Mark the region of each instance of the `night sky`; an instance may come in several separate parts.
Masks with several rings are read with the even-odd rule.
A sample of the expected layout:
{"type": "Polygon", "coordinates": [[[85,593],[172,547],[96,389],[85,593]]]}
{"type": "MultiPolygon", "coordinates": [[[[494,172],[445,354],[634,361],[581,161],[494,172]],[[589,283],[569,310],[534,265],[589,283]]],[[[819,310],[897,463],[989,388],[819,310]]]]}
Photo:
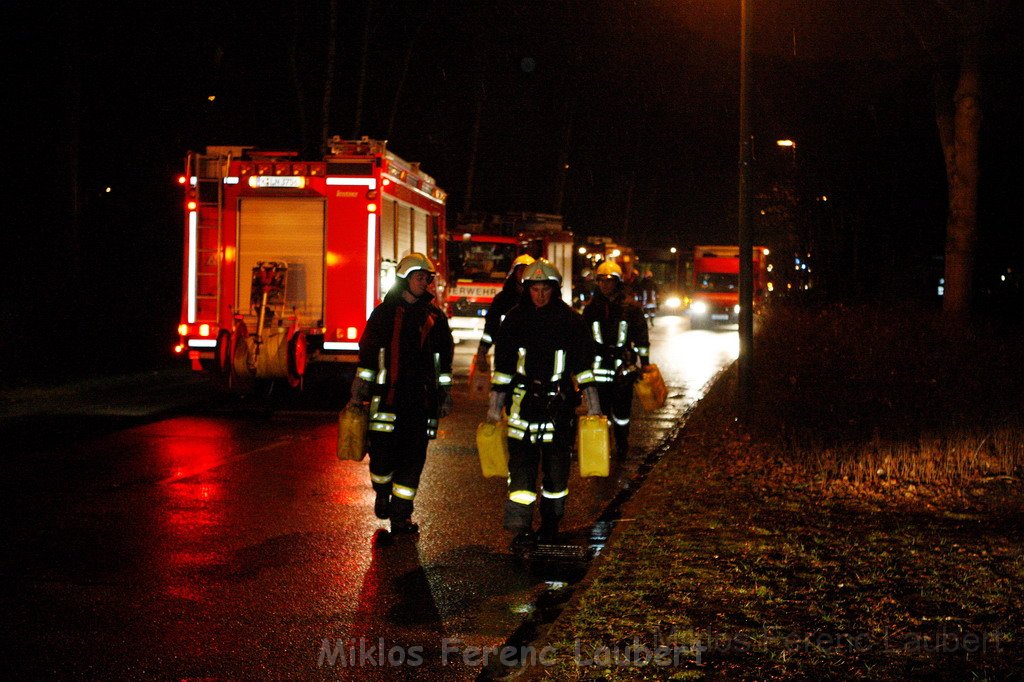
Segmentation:
{"type": "MultiPolygon", "coordinates": [[[[482,106],[471,209],[554,211],[561,154],[569,160],[562,213],[578,235],[610,234],[638,248],[736,241],[739,0],[484,2],[338,1],[335,69],[327,126],[329,134],[386,138],[395,154],[420,163],[449,193],[449,222],[464,208],[475,111],[482,106]],[[366,78],[358,128],[357,93],[364,54],[366,78]]],[[[117,338],[129,365],[166,353],[173,343],[180,295],[182,217],[176,179],[187,151],[218,143],[316,151],[321,141],[330,3],[309,0],[296,2],[57,3],[25,9],[31,16],[7,23],[7,100],[18,124],[8,130],[16,173],[8,230],[15,238],[10,305],[4,309],[6,359],[35,358],[34,345],[56,334],[117,338]]],[[[786,167],[774,140],[784,136],[798,141],[793,174],[806,197],[828,194],[834,261],[845,261],[856,246],[858,291],[879,293],[912,258],[917,271],[941,256],[945,226],[945,175],[934,122],[931,58],[949,54],[955,33],[947,8],[963,1],[755,0],[753,127],[756,178],[769,185],[786,167]]],[[[983,69],[982,181],[979,208],[979,277],[1024,265],[1020,203],[1022,140],[1021,3],[996,3],[1010,7],[987,37],[983,69]]]]}

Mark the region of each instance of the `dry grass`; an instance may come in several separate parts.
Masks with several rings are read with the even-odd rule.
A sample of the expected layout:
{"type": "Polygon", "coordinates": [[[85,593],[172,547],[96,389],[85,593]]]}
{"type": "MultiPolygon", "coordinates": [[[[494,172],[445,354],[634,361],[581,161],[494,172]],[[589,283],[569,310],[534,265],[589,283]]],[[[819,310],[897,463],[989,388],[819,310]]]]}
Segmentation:
{"type": "Polygon", "coordinates": [[[916,486],[962,487],[993,478],[1017,478],[1024,468],[1024,363],[1020,363],[1021,334],[1010,331],[978,327],[967,332],[950,332],[938,314],[913,310],[852,309],[839,306],[813,310],[778,307],[764,323],[755,343],[756,386],[759,402],[751,423],[751,435],[778,458],[829,486],[837,482],[891,487],[895,482],[916,486]]]}
{"type": "Polygon", "coordinates": [[[546,661],[525,671],[524,679],[564,680],[763,679],[1017,679],[1024,666],[1021,581],[1024,577],[1020,474],[1023,437],[1019,336],[1003,333],[951,336],[931,315],[832,308],[818,311],[776,310],[756,340],[759,408],[744,429],[736,426],[735,372],[725,375],[695,409],[676,448],[666,454],[627,508],[609,544],[558,619],[535,644],[549,649],[546,661]],[[677,658],[651,659],[650,652],[667,652],[677,658]]]}

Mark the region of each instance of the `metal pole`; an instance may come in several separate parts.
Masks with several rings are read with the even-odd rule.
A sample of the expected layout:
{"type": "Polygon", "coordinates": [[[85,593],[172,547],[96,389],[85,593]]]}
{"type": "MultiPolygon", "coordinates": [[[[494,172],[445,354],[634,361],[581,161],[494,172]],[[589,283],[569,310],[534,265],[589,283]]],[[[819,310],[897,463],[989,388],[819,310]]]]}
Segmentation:
{"type": "Polygon", "coordinates": [[[739,251],[739,350],[738,367],[740,415],[748,416],[751,407],[753,395],[753,316],[752,312],[753,296],[753,274],[752,265],[753,243],[750,215],[750,178],[751,144],[750,108],[751,90],[751,66],[750,62],[752,13],[753,0],[741,0],[739,136],[739,201],[738,205],[739,251]]]}

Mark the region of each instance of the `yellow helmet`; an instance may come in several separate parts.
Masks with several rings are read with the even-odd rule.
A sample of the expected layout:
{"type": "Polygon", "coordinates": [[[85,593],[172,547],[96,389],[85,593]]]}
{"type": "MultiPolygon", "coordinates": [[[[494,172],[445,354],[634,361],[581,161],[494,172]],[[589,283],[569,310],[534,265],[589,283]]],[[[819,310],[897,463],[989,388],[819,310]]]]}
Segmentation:
{"type": "Polygon", "coordinates": [[[423,270],[432,275],[436,274],[436,268],[429,258],[424,254],[417,252],[411,252],[399,261],[396,271],[396,276],[400,278],[405,279],[413,272],[417,270],[423,270]]]}
{"type": "Polygon", "coordinates": [[[558,269],[546,259],[540,258],[527,265],[523,272],[522,281],[525,285],[528,282],[554,282],[557,286],[561,286],[562,276],[558,269]]]}
{"type": "Polygon", "coordinates": [[[604,260],[598,267],[595,275],[597,279],[608,278],[614,278],[621,282],[623,278],[621,267],[616,262],[608,260],[604,260]]]}
{"type": "Polygon", "coordinates": [[[529,265],[535,262],[534,258],[528,254],[521,254],[513,261],[512,266],[513,271],[516,267],[529,265]]]}

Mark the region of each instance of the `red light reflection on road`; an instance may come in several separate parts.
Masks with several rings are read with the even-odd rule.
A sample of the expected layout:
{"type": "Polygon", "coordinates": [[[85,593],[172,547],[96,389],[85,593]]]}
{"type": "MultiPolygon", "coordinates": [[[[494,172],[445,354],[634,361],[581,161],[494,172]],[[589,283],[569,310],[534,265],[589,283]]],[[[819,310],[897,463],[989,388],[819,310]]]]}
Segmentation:
{"type": "Polygon", "coordinates": [[[183,418],[174,421],[174,425],[180,431],[180,436],[173,435],[162,440],[157,453],[169,474],[161,483],[172,483],[209,470],[222,463],[231,444],[231,431],[223,424],[210,419],[198,418],[183,418]]]}
{"type": "Polygon", "coordinates": [[[214,420],[194,417],[173,420],[174,431],[157,442],[156,456],[167,476],[160,482],[167,496],[157,514],[163,534],[159,559],[166,578],[164,593],[170,597],[196,602],[205,601],[203,582],[195,577],[224,560],[221,553],[211,550],[209,544],[223,525],[226,508],[224,486],[218,479],[201,475],[222,465],[230,454],[233,434],[227,426],[214,420]]]}

